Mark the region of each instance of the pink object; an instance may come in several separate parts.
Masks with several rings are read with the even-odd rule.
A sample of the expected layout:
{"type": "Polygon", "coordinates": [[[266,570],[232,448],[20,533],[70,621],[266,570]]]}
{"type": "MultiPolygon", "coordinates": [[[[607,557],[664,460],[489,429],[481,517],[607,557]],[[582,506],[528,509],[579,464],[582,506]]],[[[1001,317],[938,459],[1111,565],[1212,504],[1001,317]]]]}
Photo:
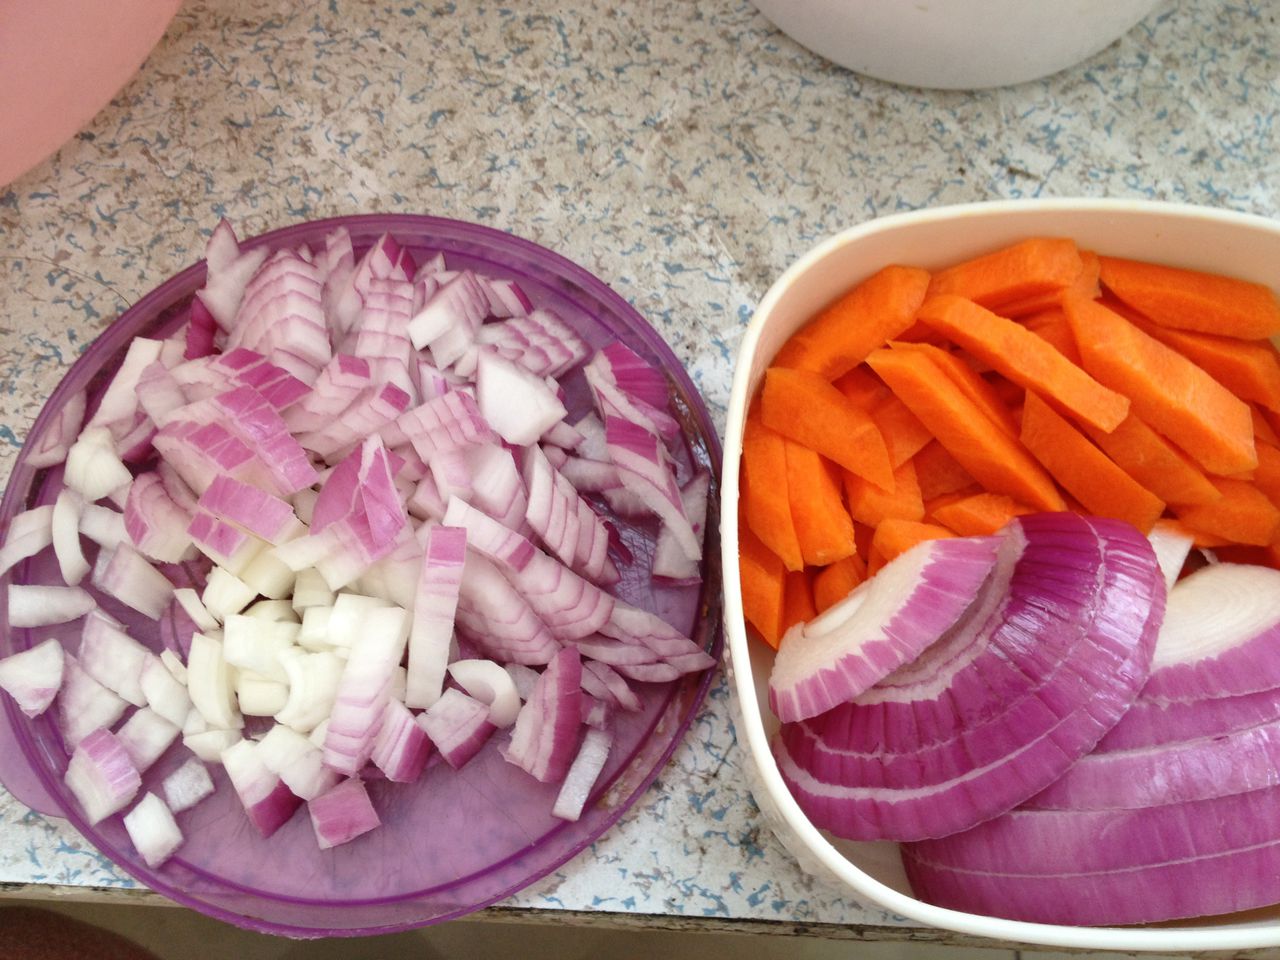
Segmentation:
{"type": "Polygon", "coordinates": [[[121,0],[107,4],[96,0],[41,0],[38,4],[21,0],[0,0],[0,130],[23,132],[0,140],[0,186],[11,182],[54,153],[69,138],[88,123],[131,78],[160,39],[181,0],[121,0]]]}

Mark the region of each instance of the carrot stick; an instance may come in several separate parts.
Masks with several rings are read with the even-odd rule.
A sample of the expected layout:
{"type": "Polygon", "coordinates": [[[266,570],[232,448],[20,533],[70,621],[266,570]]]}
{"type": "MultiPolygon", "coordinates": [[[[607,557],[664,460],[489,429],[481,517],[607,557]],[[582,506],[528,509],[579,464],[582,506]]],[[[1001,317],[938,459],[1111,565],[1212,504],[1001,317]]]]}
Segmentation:
{"type": "Polygon", "coordinates": [[[1259,462],[1254,478],[1254,485],[1274,504],[1280,507],[1280,450],[1268,444],[1259,443],[1257,449],[1259,462]]]}
{"type": "Polygon", "coordinates": [[[890,394],[869,410],[885,441],[892,467],[896,470],[933,439],[931,433],[907,407],[895,396],[890,394]]]}
{"type": "Polygon", "coordinates": [[[1074,241],[1065,238],[1034,237],[1011,246],[950,267],[935,274],[929,288],[929,296],[952,294],[962,296],[991,309],[1030,298],[1061,291],[1075,281],[1082,269],[1082,260],[1074,241]]]}
{"type": "Polygon", "coordinates": [[[753,408],[746,421],[743,439],[743,476],[742,489],[743,511],[747,526],[781,561],[788,570],[800,570],[804,564],[791,511],[787,487],[786,442],[782,436],[763,425],[753,408]]]}
{"type": "Polygon", "coordinates": [[[1125,520],[1146,534],[1163,512],[1165,503],[1129,476],[1037,395],[1028,391],[1023,417],[1021,438],[1026,447],[1045,466],[1058,482],[1092,514],[1125,520]]]}
{"type": "Polygon", "coordinates": [[[804,565],[822,566],[856,553],[856,546],[852,520],[844,506],[839,483],[834,470],[819,454],[795,442],[785,439],[786,485],[792,515],[804,565]]]}
{"type": "Polygon", "coordinates": [[[1085,431],[1110,459],[1138,483],[1164,501],[1187,504],[1212,502],[1222,496],[1198,466],[1183,452],[1172,445],[1134,414],[1130,414],[1114,431],[1108,433],[1085,426],[1085,431]]]}
{"type": "Polygon", "coordinates": [[[872,556],[878,558],[880,566],[891,561],[898,556],[923,541],[936,539],[955,538],[955,533],[944,527],[934,524],[903,520],[887,520],[876,529],[871,548],[872,556]]]}
{"type": "Polygon", "coordinates": [[[1174,505],[1172,509],[1178,518],[1188,527],[1194,531],[1225,539],[1231,543],[1266,546],[1274,541],[1280,533],[1280,509],[1257,487],[1245,481],[1218,477],[1211,480],[1223,495],[1220,499],[1210,504],[1190,505],[1174,505]]]}
{"type": "Polygon", "coordinates": [[[1101,291],[1099,280],[1100,270],[1100,259],[1094,251],[1080,250],[1081,270],[1074,280],[1065,288],[1029,297],[1002,305],[999,311],[1001,316],[1020,319],[1048,310],[1060,309],[1064,295],[1070,292],[1092,299],[1098,297],[1101,291]]]}
{"type": "Polygon", "coordinates": [[[939,376],[939,368],[922,349],[881,349],[869,356],[868,362],[964,469],[989,490],[1006,494],[1041,509],[1060,510],[1065,505],[1052,480],[1019,442],[1001,429],[947,377],[939,376]]]}
{"type": "Polygon", "coordinates": [[[1242,399],[1256,402],[1273,411],[1280,411],[1280,365],[1274,345],[1267,341],[1251,341],[1160,327],[1152,323],[1142,327],[1149,334],[1182,354],[1242,399]]]}
{"type": "Polygon", "coordinates": [[[1161,326],[1254,340],[1266,338],[1280,332],[1280,302],[1273,291],[1266,286],[1225,276],[1131,260],[1104,256],[1100,258],[1102,283],[1111,293],[1161,326]]]}
{"type": "Polygon", "coordinates": [[[761,404],[764,425],[819,453],[848,470],[886,488],[893,486],[892,469],[884,440],[869,414],[855,406],[833,386],[816,374],[772,366],[766,373],[761,404]]]}
{"type": "Polygon", "coordinates": [[[1146,334],[1118,314],[1096,302],[1068,296],[1064,308],[1087,371],[1104,384],[1130,397],[1132,410],[1150,426],[1178,445],[1208,472],[1225,475],[1253,469],[1256,463],[1250,407],[1185,357],[1146,334]]]}
{"type": "Polygon", "coordinates": [[[844,483],[849,512],[855,521],[874,527],[887,518],[921,520],[924,516],[924,508],[914,464],[909,458],[894,471],[894,487],[892,492],[888,492],[849,472],[844,473],[844,483]]]}
{"type": "Polygon", "coordinates": [[[739,566],[744,617],[771,647],[777,648],[783,631],[784,590],[786,571],[781,560],[745,525],[739,525],[739,566]]]}
{"type": "Polygon", "coordinates": [[[810,571],[788,571],[785,576],[782,624],[783,636],[792,626],[812,620],[817,614],[814,599],[810,571]]]}
{"type": "Polygon", "coordinates": [[[936,508],[930,514],[931,519],[962,536],[983,536],[995,533],[1001,529],[1014,517],[1030,513],[1031,509],[1002,494],[982,493],[962,498],[936,508]]]}
{"type": "Polygon", "coordinates": [[[1080,365],[1080,355],[1065,314],[1060,307],[1029,316],[1022,321],[1023,325],[1033,333],[1050,344],[1072,363],[1080,365]]]}
{"type": "Polygon", "coordinates": [[[1077,419],[1106,431],[1114,429],[1128,413],[1129,402],[1126,397],[1100,384],[1046,341],[1014,321],[999,316],[971,301],[957,296],[948,295],[929,298],[920,309],[919,319],[945,334],[952,341],[1009,379],[1037,393],[1077,419]]]}
{"type": "Polygon", "coordinates": [[[994,387],[980,375],[962,358],[936,346],[920,343],[905,344],[896,340],[889,345],[894,349],[916,351],[925,355],[950,378],[952,382],[966,397],[980,408],[995,425],[999,427],[1011,437],[1016,437],[1017,429],[1009,410],[994,387]]]}
{"type": "Polygon", "coordinates": [[[850,370],[834,381],[833,385],[848,399],[860,409],[869,410],[886,397],[891,395],[889,389],[867,368],[860,365],[850,370]]]}
{"type": "Polygon", "coordinates": [[[860,559],[855,555],[827,566],[818,572],[813,582],[814,601],[817,611],[821,613],[843,599],[860,583],[866,578],[866,568],[860,559]]]}
{"type": "Polygon", "coordinates": [[[827,308],[790,338],[774,360],[775,365],[814,373],[832,381],[859,364],[871,351],[911,326],[929,283],[929,273],[914,267],[888,266],[864,281],[827,308]]]}
{"type": "Polygon", "coordinates": [[[925,446],[913,459],[922,497],[927,503],[938,497],[955,493],[975,485],[974,479],[936,439],[925,446]]]}

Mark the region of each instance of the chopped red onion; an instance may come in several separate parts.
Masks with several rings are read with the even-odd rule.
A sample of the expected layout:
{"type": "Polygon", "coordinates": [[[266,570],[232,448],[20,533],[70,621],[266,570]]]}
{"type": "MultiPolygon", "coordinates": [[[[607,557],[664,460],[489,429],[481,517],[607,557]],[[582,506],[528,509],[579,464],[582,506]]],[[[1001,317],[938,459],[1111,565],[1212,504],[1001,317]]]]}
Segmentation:
{"type": "Polygon", "coordinates": [[[87,591],[79,587],[9,584],[7,588],[8,604],[8,623],[11,628],[27,628],[44,626],[72,621],[85,615],[96,607],[96,602],[87,591]]]}
{"type": "Polygon", "coordinates": [[[239,729],[244,723],[235,701],[233,672],[224,657],[221,643],[203,634],[194,634],[187,662],[188,676],[188,692],[195,708],[210,726],[217,729],[239,729]]]}
{"type": "Polygon", "coordinates": [[[50,638],[35,646],[0,659],[0,688],[10,694],[25,715],[32,718],[39,716],[52,704],[62,684],[64,669],[64,649],[56,639],[50,638]]]}
{"type": "Polygon", "coordinates": [[[157,621],[172,598],[174,586],[163,574],[129,546],[122,544],[113,551],[101,550],[93,572],[92,584],[138,612],[157,621]]]}
{"type": "Polygon", "coordinates": [[[213,793],[215,786],[206,766],[198,757],[192,757],[163,780],[162,789],[166,803],[171,811],[176,814],[191,808],[213,793]]]}
{"type": "Polygon", "coordinates": [[[242,739],[223,751],[221,757],[223,765],[249,819],[264,838],[269,837],[290,819],[301,803],[300,799],[289,790],[276,774],[269,770],[259,753],[259,746],[254,740],[242,739]]]}
{"type": "Polygon", "coordinates": [[[0,548],[0,576],[20,561],[38,553],[52,543],[52,517],[54,507],[51,503],[18,513],[10,522],[6,535],[3,548],[0,548]]]}
{"type": "Polygon", "coordinates": [[[124,808],[136,794],[141,785],[141,779],[122,743],[106,729],[97,728],[83,737],[74,749],[65,776],[65,782],[84,810],[87,822],[92,825],[124,808]]]}
{"type": "Polygon", "coordinates": [[[308,802],[308,810],[320,849],[328,849],[348,842],[380,826],[381,822],[369,799],[367,791],[362,781],[357,778],[351,778],[339,784],[320,796],[308,802]]]}
{"type": "Polygon", "coordinates": [[[556,423],[564,419],[567,411],[562,402],[541,378],[487,350],[479,353],[476,378],[478,406],[484,418],[506,442],[524,447],[533,444],[556,423]]]}
{"type": "Polygon", "coordinates": [[[475,659],[460,659],[449,664],[449,673],[453,680],[470,696],[489,706],[489,722],[498,729],[512,725],[521,709],[521,698],[511,675],[499,664],[491,660],[475,659]]]}
{"type": "Polygon", "coordinates": [[[489,706],[453,688],[447,688],[435,703],[416,719],[446,762],[455,769],[461,768],[480,750],[497,729],[489,721],[489,706]]]}
{"type": "Polygon", "coordinates": [[[326,765],[342,774],[355,775],[368,760],[389,695],[393,675],[405,652],[409,629],[408,615],[404,609],[393,607],[367,610],[359,633],[353,638],[350,655],[343,670],[325,741],[324,758],[326,765]]]}
{"type": "Polygon", "coordinates": [[[91,569],[81,547],[79,525],[84,502],[81,496],[69,488],[64,488],[58,495],[54,504],[50,527],[55,554],[64,583],[70,586],[77,586],[91,569]]]}
{"type": "Polygon", "coordinates": [[[148,661],[155,658],[147,648],[127,634],[115,621],[103,612],[96,610],[87,615],[82,631],[78,657],[79,665],[96,680],[135,706],[144,706],[147,702],[141,686],[141,678],[148,661]]]}
{"type": "Polygon", "coordinates": [[[192,558],[192,538],[187,529],[192,516],[171,498],[160,476],[155,473],[145,473],[136,478],[130,488],[123,515],[125,528],[134,547],[150,559],[164,563],[177,563],[192,558]]]}
{"type": "Polygon", "coordinates": [[[401,701],[393,698],[387,703],[378,734],[374,742],[371,758],[373,763],[393,782],[410,783],[416,781],[421,775],[431,751],[431,742],[426,733],[401,701]]]}
{"type": "Polygon", "coordinates": [[[554,657],[540,677],[533,693],[520,711],[512,731],[511,740],[504,753],[505,759],[523,769],[540,782],[558,782],[563,780],[578,750],[582,727],[581,690],[582,663],[577,650],[566,647],[554,657]]]}
{"type": "Polygon", "coordinates": [[[86,427],[72,445],[67,455],[64,483],[90,502],[99,500],[132,481],[132,475],[116,453],[114,440],[106,427],[86,427]]]}
{"type": "Polygon", "coordinates": [[[592,789],[607,761],[612,742],[612,735],[605,730],[593,727],[586,732],[581,746],[564,779],[552,811],[553,815],[563,820],[578,821],[592,789]]]}
{"type": "Polygon", "coordinates": [[[449,655],[466,557],[466,532],[460,528],[437,526],[429,529],[413,612],[413,617],[408,649],[408,676],[405,702],[409,707],[429,708],[440,696],[449,655]]]}
{"type": "Polygon", "coordinates": [[[148,792],[123,819],[123,824],[135,848],[149,867],[155,868],[160,866],[171,857],[185,840],[168,806],[155,794],[148,792]]]}
{"type": "Polygon", "coordinates": [[[64,461],[71,446],[80,432],[86,406],[86,392],[82,390],[69,397],[56,411],[52,420],[42,434],[39,447],[23,446],[27,464],[38,469],[56,466],[64,461]]]}
{"type": "Polygon", "coordinates": [[[135,711],[116,733],[117,738],[128,754],[133,765],[140,774],[151,767],[178,737],[180,728],[151,709],[145,707],[135,711]]]}

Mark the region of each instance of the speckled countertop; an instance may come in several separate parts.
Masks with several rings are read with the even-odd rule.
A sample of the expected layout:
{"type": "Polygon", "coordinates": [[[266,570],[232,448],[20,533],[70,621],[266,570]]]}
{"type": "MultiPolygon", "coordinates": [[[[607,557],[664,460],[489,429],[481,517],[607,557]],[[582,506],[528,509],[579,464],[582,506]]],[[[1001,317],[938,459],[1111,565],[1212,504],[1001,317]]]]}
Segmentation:
{"type": "MultiPolygon", "coordinates": [[[[1166,1],[1145,23],[1086,64],[1052,79],[992,93],[932,93],[896,88],[830,67],[777,33],[748,3],[732,0],[491,4],[481,2],[190,0],[138,76],[58,155],[0,191],[0,471],[5,472],[43,401],[74,358],[128,303],[201,255],[204,236],[221,215],[249,235],[308,218],[372,211],[429,213],[486,223],[554,248],[597,273],[651,319],[689,369],[722,424],[736,345],[754,305],[776,275],[817,240],[849,225],[893,211],[981,199],[1076,195],[1160,198],[1280,215],[1280,152],[1274,120],[1280,108],[1280,31],[1272,5],[1241,0],[1166,1]]],[[[805,877],[769,834],[736,772],[744,757],[735,740],[722,679],[668,770],[616,828],[564,869],[508,901],[506,907],[837,925],[888,931],[907,922],[843,897],[805,877]]],[[[83,887],[126,888],[133,881],[95,853],[67,825],[38,816],[0,790],[0,885],[56,893],[83,887]]]]}

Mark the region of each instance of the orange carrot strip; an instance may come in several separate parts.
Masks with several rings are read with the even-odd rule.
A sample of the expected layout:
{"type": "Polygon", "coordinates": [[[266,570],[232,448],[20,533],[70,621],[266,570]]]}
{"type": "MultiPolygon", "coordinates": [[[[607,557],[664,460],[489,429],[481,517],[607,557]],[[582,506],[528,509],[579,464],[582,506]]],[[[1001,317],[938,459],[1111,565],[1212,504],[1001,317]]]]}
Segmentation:
{"type": "Polygon", "coordinates": [[[1157,339],[1181,353],[1242,399],[1256,402],[1273,411],[1280,411],[1280,363],[1274,346],[1269,341],[1251,341],[1160,327],[1149,323],[1142,328],[1157,339]]]}
{"type": "Polygon", "coordinates": [[[814,603],[819,614],[843,599],[860,583],[866,579],[867,571],[862,561],[855,555],[827,566],[818,572],[813,582],[814,603]]]}
{"type": "Polygon", "coordinates": [[[766,373],[761,403],[764,425],[819,453],[848,470],[886,488],[892,485],[892,468],[884,440],[870,415],[854,405],[828,382],[815,374],[773,366],[766,373]]]}
{"type": "Polygon", "coordinates": [[[938,507],[931,512],[930,518],[961,536],[983,536],[995,533],[1004,527],[1012,518],[1032,512],[1030,508],[1002,494],[980,493],[938,507]]]}
{"type": "Polygon", "coordinates": [[[793,519],[804,565],[822,566],[856,553],[856,546],[852,520],[845,508],[835,470],[814,451],[790,440],[785,440],[786,484],[793,519]]]}
{"type": "Polygon", "coordinates": [[[938,497],[955,493],[975,485],[974,479],[938,441],[934,440],[924,447],[913,459],[922,497],[927,503],[938,497]]]}
{"type": "Polygon", "coordinates": [[[1266,443],[1280,448],[1280,436],[1262,411],[1255,407],[1251,407],[1251,413],[1255,438],[1255,443],[1266,443]]]}
{"type": "Polygon", "coordinates": [[[887,563],[919,543],[927,540],[955,538],[955,532],[936,524],[903,520],[887,520],[876,529],[871,549],[873,557],[879,557],[882,564],[887,563]]]}
{"type": "Polygon", "coordinates": [[[792,626],[812,620],[817,614],[814,599],[811,574],[808,570],[787,572],[785,577],[782,625],[783,636],[792,626]]]}
{"type": "Polygon", "coordinates": [[[1253,469],[1256,465],[1250,409],[1246,404],[1185,357],[1146,334],[1118,314],[1096,302],[1068,296],[1064,307],[1087,371],[1104,384],[1130,397],[1132,410],[1149,425],[1179,446],[1208,472],[1225,475],[1253,469]]]}
{"type": "Polygon", "coordinates": [[[1064,312],[1059,308],[1028,316],[1022,321],[1023,325],[1033,333],[1050,344],[1072,363],[1079,365],[1080,355],[1064,312]]]}
{"type": "Polygon", "coordinates": [[[871,416],[884,438],[892,467],[896,470],[933,439],[932,434],[906,406],[897,397],[890,394],[870,410],[871,416]]]}
{"type": "Polygon", "coordinates": [[[1280,510],[1264,493],[1251,483],[1227,478],[1211,478],[1223,496],[1213,503],[1196,505],[1175,505],[1171,508],[1181,521],[1194,531],[1226,539],[1232,543],[1266,546],[1275,540],[1280,533],[1280,510]]]}
{"type": "Polygon", "coordinates": [[[952,341],[1009,379],[1051,401],[1077,419],[1106,431],[1114,429],[1128,413],[1129,402],[1126,397],[1100,384],[1050,344],[1016,322],[999,316],[967,299],[949,295],[931,298],[924,303],[918,315],[921,320],[943,333],[952,341]]]}
{"type": "Polygon", "coordinates": [[[826,309],[790,338],[774,360],[775,365],[812,372],[832,381],[859,364],[871,351],[911,326],[929,283],[929,273],[914,267],[889,266],[865,280],[826,309]]]}
{"type": "Polygon", "coordinates": [[[1097,297],[1101,290],[1099,281],[1100,269],[1100,259],[1094,251],[1080,250],[1081,270],[1074,280],[1067,287],[1004,304],[999,311],[1001,316],[1020,319],[1048,310],[1060,309],[1064,295],[1070,292],[1092,299],[1097,297]]]}
{"type": "Polygon", "coordinates": [[[1257,447],[1259,464],[1254,477],[1254,485],[1275,504],[1280,508],[1280,450],[1268,444],[1259,443],[1257,447]]]}
{"type": "Polygon", "coordinates": [[[777,555],[788,570],[801,570],[804,564],[791,511],[787,487],[786,442],[783,437],[765,426],[753,411],[746,420],[743,439],[743,481],[742,488],[743,510],[747,525],[773,553],[777,555]]]}
{"type": "Polygon", "coordinates": [[[954,294],[965,297],[991,309],[1041,295],[1061,291],[1074,282],[1082,270],[1082,259],[1074,241],[1065,238],[1034,237],[1013,245],[955,265],[935,274],[929,288],[929,296],[954,294]]]}
{"type": "Polygon", "coordinates": [[[1273,291],[1266,286],[1226,276],[1125,259],[1104,256],[1100,258],[1102,283],[1111,293],[1161,326],[1254,340],[1266,338],[1280,332],[1280,302],[1273,291]]]}
{"type": "Polygon", "coordinates": [[[874,526],[889,518],[913,520],[921,520],[924,516],[924,507],[913,461],[907,459],[894,472],[894,489],[888,492],[849,472],[844,473],[844,483],[849,512],[855,521],[874,526]]]}
{"type": "Polygon", "coordinates": [[[1061,510],[1064,503],[1052,480],[1017,440],[1004,432],[947,377],[939,376],[939,367],[920,349],[877,350],[867,361],[968,473],[990,490],[1007,494],[1040,509],[1061,510]]]}
{"type": "Polygon", "coordinates": [[[1016,437],[1017,429],[1008,407],[1004,404],[995,388],[961,357],[933,345],[920,343],[908,344],[896,341],[889,344],[894,349],[916,351],[928,357],[953,383],[967,398],[981,409],[992,422],[1011,437],[1016,437]]]}
{"type": "Polygon", "coordinates": [[[1110,434],[1087,426],[1084,430],[1109,458],[1139,484],[1167,503],[1210,503],[1222,496],[1198,466],[1184,453],[1169,443],[1135,414],[1131,414],[1110,434]]]}
{"type": "Polygon", "coordinates": [[[777,648],[783,631],[784,590],[786,571],[781,560],[747,527],[739,525],[739,566],[744,617],[770,646],[777,648]]]}
{"type": "Polygon", "coordinates": [[[870,410],[878,403],[891,394],[887,386],[866,367],[861,365],[852,369],[834,381],[833,385],[848,399],[862,410],[870,410]]]}
{"type": "Polygon", "coordinates": [[[1146,534],[1163,511],[1165,503],[1129,476],[1038,395],[1028,391],[1023,418],[1021,439],[1034,456],[1047,468],[1057,481],[1091,513],[1127,521],[1146,534]]]}

